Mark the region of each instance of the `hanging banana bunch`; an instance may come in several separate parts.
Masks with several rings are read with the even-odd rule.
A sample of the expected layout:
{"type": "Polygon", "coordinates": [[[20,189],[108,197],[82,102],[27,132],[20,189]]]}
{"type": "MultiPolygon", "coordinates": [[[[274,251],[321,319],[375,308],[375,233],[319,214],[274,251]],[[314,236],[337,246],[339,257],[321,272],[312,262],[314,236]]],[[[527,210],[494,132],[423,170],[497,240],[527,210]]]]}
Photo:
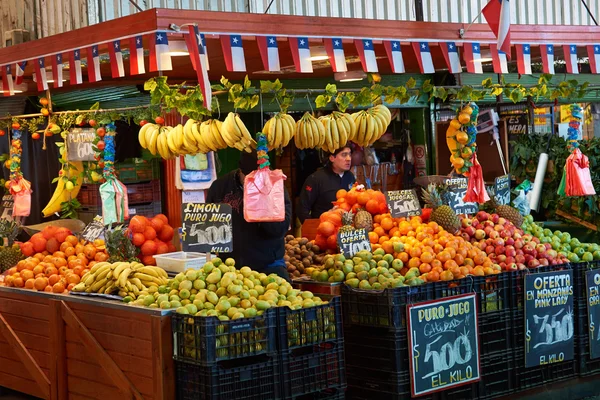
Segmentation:
{"type": "Polygon", "coordinates": [[[289,114],[282,112],[278,112],[275,116],[268,120],[261,131],[267,136],[268,149],[270,150],[281,147],[286,147],[296,132],[296,124],[293,118],[289,114]]]}
{"type": "Polygon", "coordinates": [[[221,126],[220,132],[225,143],[230,147],[243,151],[251,152],[253,148],[256,148],[256,142],[252,137],[237,113],[230,112],[221,126]]]}
{"type": "Polygon", "coordinates": [[[196,124],[192,127],[192,131],[200,149],[204,153],[211,151],[215,151],[227,148],[227,144],[225,141],[221,132],[223,123],[216,119],[209,119],[196,124]]]}
{"type": "Polygon", "coordinates": [[[352,115],[357,128],[357,133],[353,141],[363,147],[371,145],[385,134],[387,128],[391,121],[391,112],[385,105],[378,105],[371,108],[354,113],[352,115]]]}
{"type": "Polygon", "coordinates": [[[326,137],[326,131],[324,125],[316,118],[308,112],[306,112],[299,121],[296,122],[296,132],[294,136],[294,141],[297,148],[302,149],[317,148],[324,145],[326,137]]]}

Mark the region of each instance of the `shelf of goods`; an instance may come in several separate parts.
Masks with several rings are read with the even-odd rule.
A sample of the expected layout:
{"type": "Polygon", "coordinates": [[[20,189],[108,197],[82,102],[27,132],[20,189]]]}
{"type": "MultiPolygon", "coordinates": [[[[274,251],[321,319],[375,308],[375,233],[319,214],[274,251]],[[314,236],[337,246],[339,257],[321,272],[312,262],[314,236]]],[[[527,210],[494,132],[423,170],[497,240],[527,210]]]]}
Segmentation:
{"type": "Polygon", "coordinates": [[[96,298],[92,300],[81,296],[68,296],[0,287],[0,385],[33,396],[49,399],[174,399],[175,395],[172,350],[171,317],[161,310],[133,307],[96,298]]]}

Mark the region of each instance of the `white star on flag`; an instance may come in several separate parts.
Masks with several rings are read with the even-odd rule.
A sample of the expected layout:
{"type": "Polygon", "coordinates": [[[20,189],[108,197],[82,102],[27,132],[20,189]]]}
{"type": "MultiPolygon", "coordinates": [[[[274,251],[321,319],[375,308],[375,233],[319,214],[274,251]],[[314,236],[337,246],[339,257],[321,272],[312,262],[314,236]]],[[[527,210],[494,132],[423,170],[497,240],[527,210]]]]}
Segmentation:
{"type": "Polygon", "coordinates": [[[399,47],[398,46],[398,45],[395,41],[393,44],[394,49],[395,48],[399,47]]]}
{"type": "Polygon", "coordinates": [[[269,42],[272,44],[275,42],[273,38],[270,38],[269,42]]]}
{"type": "Polygon", "coordinates": [[[114,44],[115,49],[119,49],[119,44],[117,43],[114,44]]]}
{"type": "Polygon", "coordinates": [[[300,44],[303,45],[305,44],[305,41],[304,40],[300,40],[300,44]]]}
{"type": "Polygon", "coordinates": [[[421,44],[421,46],[424,50],[426,47],[426,45],[425,44],[421,44]]]}
{"type": "Polygon", "coordinates": [[[238,42],[237,38],[233,38],[233,42],[236,43],[238,42]]]}
{"type": "Polygon", "coordinates": [[[336,40],[334,43],[337,47],[339,45],[339,41],[336,40]]]}
{"type": "Polygon", "coordinates": [[[162,35],[158,34],[160,35],[157,35],[157,38],[160,42],[162,39],[162,35]]]}

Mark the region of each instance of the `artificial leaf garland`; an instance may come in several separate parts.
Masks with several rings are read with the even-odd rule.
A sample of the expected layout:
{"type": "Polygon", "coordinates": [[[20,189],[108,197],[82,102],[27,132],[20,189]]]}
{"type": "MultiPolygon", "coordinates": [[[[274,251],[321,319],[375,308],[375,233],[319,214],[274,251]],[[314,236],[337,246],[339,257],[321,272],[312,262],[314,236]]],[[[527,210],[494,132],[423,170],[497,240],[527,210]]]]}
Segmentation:
{"type": "Polygon", "coordinates": [[[19,124],[13,124],[12,130],[12,134],[9,158],[10,162],[10,176],[8,184],[8,188],[14,199],[13,213],[13,217],[25,217],[30,215],[31,205],[31,183],[24,178],[21,169],[22,145],[21,139],[22,135],[19,124]]]}

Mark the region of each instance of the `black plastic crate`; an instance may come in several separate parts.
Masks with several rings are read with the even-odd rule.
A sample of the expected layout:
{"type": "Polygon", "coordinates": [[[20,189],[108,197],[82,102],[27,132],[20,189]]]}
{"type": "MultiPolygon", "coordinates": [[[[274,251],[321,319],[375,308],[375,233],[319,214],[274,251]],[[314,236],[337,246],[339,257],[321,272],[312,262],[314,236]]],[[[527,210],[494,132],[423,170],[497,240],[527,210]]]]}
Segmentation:
{"type": "Polygon", "coordinates": [[[281,380],[283,385],[282,396],[286,399],[300,399],[317,398],[327,392],[343,392],[346,386],[346,376],[344,354],[344,345],[342,339],[335,343],[324,343],[301,349],[288,354],[280,352],[280,358],[282,375],[281,380]]]}
{"type": "Polygon", "coordinates": [[[245,365],[229,366],[222,364],[216,364],[212,366],[203,366],[175,361],[177,400],[226,400],[237,399],[268,400],[280,398],[280,368],[276,358],[263,358],[263,361],[245,365]]]}
{"type": "Polygon", "coordinates": [[[513,371],[515,365],[512,350],[500,352],[488,352],[482,357],[480,357],[481,379],[479,383],[479,399],[491,399],[507,395],[514,392],[515,385],[513,371]]]}
{"type": "Polygon", "coordinates": [[[525,368],[525,359],[524,348],[520,348],[515,350],[515,367],[513,371],[515,391],[522,391],[527,389],[561,381],[572,379],[577,375],[577,360],[566,361],[530,368],[525,368]]]}
{"type": "Polygon", "coordinates": [[[408,350],[408,341],[406,331],[389,332],[378,329],[371,329],[364,327],[352,327],[344,331],[344,339],[346,351],[346,371],[355,375],[378,378],[381,371],[393,373],[405,373],[409,371],[408,350]]]}
{"type": "Polygon", "coordinates": [[[264,354],[273,356],[277,353],[276,332],[276,311],[270,309],[260,316],[226,321],[222,321],[215,317],[205,317],[176,314],[172,314],[172,329],[174,337],[174,360],[204,365],[227,360],[232,360],[264,354]]]}
{"type": "Polygon", "coordinates": [[[508,352],[512,351],[512,315],[509,309],[492,313],[478,313],[479,350],[482,357],[485,357],[487,353],[504,352],[508,352]]]}
{"type": "Polygon", "coordinates": [[[148,204],[140,205],[129,205],[128,209],[129,211],[129,217],[131,218],[136,215],[148,217],[152,217],[158,214],[162,213],[162,203],[159,201],[148,204]]]}
{"type": "MultiPolygon", "coordinates": [[[[576,342],[576,349],[577,359],[579,363],[579,376],[588,376],[593,375],[600,374],[600,358],[594,359],[590,359],[590,351],[589,346],[590,340],[589,335],[585,335],[581,334],[576,342]]],[[[587,310],[582,311],[587,313],[587,310]]],[[[586,328],[587,330],[587,323],[586,328]]]]}
{"type": "Polygon", "coordinates": [[[293,310],[288,307],[277,307],[277,316],[279,340],[279,350],[283,352],[287,352],[305,347],[326,343],[335,343],[343,338],[341,300],[340,296],[335,296],[330,299],[327,304],[298,310],[293,310]]]}

